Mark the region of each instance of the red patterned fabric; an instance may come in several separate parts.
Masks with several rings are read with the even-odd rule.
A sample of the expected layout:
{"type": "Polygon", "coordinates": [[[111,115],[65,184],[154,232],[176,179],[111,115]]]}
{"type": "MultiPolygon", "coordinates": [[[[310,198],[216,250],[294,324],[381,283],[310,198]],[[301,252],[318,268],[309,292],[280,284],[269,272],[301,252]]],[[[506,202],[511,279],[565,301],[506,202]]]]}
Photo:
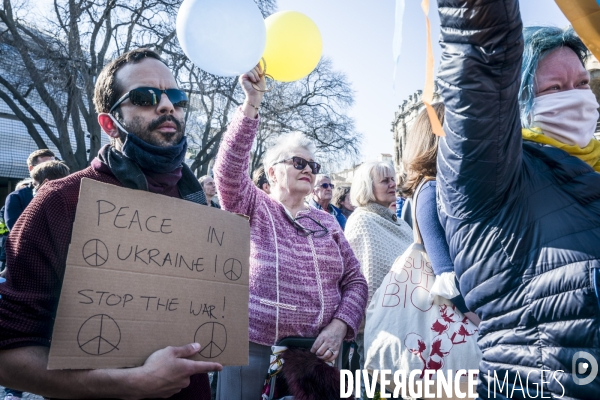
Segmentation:
{"type": "MultiPolygon", "coordinates": [[[[6,248],[8,266],[5,283],[0,285],[0,349],[8,349],[29,346],[50,346],[52,330],[66,265],[66,261],[79,194],[81,178],[88,178],[101,182],[121,186],[106,165],[95,159],[90,167],[62,179],[46,183],[26,209],[18,220],[9,236],[6,248]]],[[[200,374],[192,377],[192,384],[172,399],[210,399],[210,388],[207,374],[200,374]]]]}

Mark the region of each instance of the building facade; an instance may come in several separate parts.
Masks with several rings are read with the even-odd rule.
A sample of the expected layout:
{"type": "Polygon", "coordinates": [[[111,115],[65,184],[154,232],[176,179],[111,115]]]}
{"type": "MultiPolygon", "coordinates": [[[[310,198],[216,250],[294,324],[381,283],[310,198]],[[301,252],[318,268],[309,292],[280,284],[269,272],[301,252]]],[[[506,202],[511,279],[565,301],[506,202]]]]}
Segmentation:
{"type": "MultiPolygon", "coordinates": [[[[406,141],[411,127],[418,114],[425,108],[422,98],[422,91],[418,90],[401,104],[395,114],[392,124],[392,130],[394,141],[393,163],[395,167],[397,176],[403,174],[402,159],[404,150],[406,146],[406,141]]],[[[437,85],[434,86],[434,103],[442,100],[437,90],[437,85]]]]}
{"type": "MultiPolygon", "coordinates": [[[[362,164],[362,162],[351,167],[335,173],[328,174],[330,177],[334,185],[342,187],[350,187],[354,178],[355,174],[357,170],[362,164]]],[[[392,154],[380,153],[376,161],[393,163],[393,158],[392,154]]]]}

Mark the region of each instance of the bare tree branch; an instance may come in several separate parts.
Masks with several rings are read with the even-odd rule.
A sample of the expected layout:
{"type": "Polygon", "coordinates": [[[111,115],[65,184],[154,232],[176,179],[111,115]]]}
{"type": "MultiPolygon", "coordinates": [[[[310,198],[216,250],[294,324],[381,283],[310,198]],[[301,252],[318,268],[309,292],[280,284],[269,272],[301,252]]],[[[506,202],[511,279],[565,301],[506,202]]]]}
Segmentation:
{"type": "Polygon", "coordinates": [[[9,107],[15,114],[15,116],[21,120],[26,127],[28,132],[31,136],[35,142],[38,148],[47,148],[47,146],[43,139],[31,121],[20,109],[9,96],[7,96],[4,92],[0,91],[0,97],[9,107]]]}
{"type": "MultiPolygon", "coordinates": [[[[99,150],[101,133],[93,103],[94,85],[98,75],[108,60],[130,49],[143,46],[154,47],[172,69],[179,85],[189,93],[191,106],[186,112],[185,121],[190,151],[193,155],[192,168],[198,176],[206,173],[218,150],[222,137],[235,110],[242,103],[244,96],[236,78],[216,77],[197,68],[185,57],[175,37],[175,20],[181,0],[53,0],[53,13],[41,30],[38,21],[28,21],[25,12],[13,10],[11,0],[2,0],[4,6],[0,13],[0,19],[6,26],[0,36],[18,55],[13,69],[18,72],[14,81],[0,77],[0,93],[11,101],[11,109],[27,128],[38,145],[43,145],[43,133],[53,142],[73,172],[86,167],[99,150]],[[50,112],[51,120],[44,121],[31,99],[40,99],[50,112]],[[40,133],[34,125],[33,120],[43,129],[40,133]]],[[[353,101],[353,91],[343,74],[333,71],[330,62],[324,59],[308,77],[294,83],[276,83],[273,91],[266,95],[261,112],[261,122],[252,159],[252,169],[259,165],[265,151],[279,135],[293,131],[299,131],[312,138],[317,146],[320,159],[329,160],[357,157],[361,135],[355,131],[353,119],[348,114],[353,101]]],[[[276,11],[277,0],[255,0],[264,18],[276,11]]]]}

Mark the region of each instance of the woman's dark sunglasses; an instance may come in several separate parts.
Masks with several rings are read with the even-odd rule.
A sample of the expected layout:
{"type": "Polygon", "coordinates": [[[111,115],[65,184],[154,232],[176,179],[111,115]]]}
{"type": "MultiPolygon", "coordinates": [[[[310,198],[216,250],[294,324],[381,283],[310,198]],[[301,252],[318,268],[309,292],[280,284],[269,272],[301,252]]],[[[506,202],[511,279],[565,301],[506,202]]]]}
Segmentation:
{"type": "Polygon", "coordinates": [[[313,161],[308,161],[300,157],[295,156],[290,158],[279,161],[273,164],[274,165],[285,162],[291,160],[293,161],[293,165],[295,169],[299,170],[303,170],[307,165],[310,167],[311,171],[315,175],[319,173],[321,166],[321,165],[313,161]]]}
{"type": "Polygon", "coordinates": [[[129,98],[132,104],[138,106],[155,106],[160,102],[161,96],[164,92],[166,94],[170,102],[176,107],[186,108],[188,104],[188,98],[184,91],[177,89],[166,89],[166,90],[150,87],[140,87],[130,91],[121,97],[110,109],[109,113],[111,113],[122,103],[129,98]]]}

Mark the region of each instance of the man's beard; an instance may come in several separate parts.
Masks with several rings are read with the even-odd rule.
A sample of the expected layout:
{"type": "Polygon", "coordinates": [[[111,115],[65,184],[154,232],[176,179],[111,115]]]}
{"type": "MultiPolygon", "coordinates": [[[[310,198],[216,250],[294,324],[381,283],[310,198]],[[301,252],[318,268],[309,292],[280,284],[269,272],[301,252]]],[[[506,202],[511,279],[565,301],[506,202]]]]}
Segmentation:
{"type": "MultiPolygon", "coordinates": [[[[161,115],[161,116],[153,120],[144,127],[141,117],[134,117],[132,121],[128,123],[119,118],[121,124],[126,128],[128,133],[131,133],[147,143],[152,145],[161,147],[172,146],[180,143],[184,133],[185,125],[174,117],[170,115],[161,115]],[[154,132],[160,125],[168,121],[173,122],[176,126],[176,130],[172,135],[167,135],[154,132]]],[[[121,144],[125,142],[126,136],[125,132],[119,131],[121,144]]]]}

